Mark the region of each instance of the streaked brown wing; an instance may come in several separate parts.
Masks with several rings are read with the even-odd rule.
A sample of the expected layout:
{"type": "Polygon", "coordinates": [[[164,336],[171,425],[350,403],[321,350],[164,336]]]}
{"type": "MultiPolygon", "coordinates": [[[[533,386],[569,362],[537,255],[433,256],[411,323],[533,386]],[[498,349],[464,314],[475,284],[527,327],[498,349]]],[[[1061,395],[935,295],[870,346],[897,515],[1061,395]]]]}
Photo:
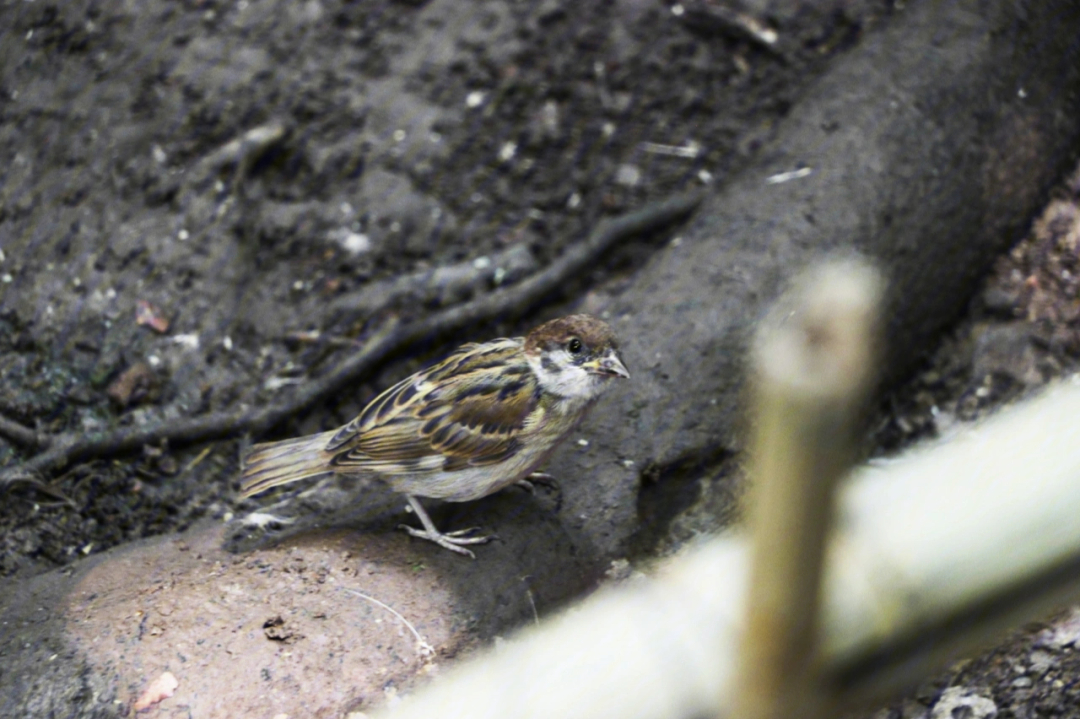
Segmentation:
{"type": "Polygon", "coordinates": [[[452,469],[501,461],[518,450],[517,436],[539,401],[535,378],[521,352],[521,340],[503,340],[463,347],[439,364],[398,383],[371,402],[355,420],[338,432],[327,446],[328,452],[343,450],[333,459],[336,465],[366,466],[379,471],[427,471],[452,469]],[[443,463],[423,460],[443,456],[443,463]]]}
{"type": "Polygon", "coordinates": [[[479,465],[499,462],[513,455],[519,448],[518,437],[539,401],[538,387],[531,371],[526,366],[520,371],[507,371],[492,377],[489,372],[477,381],[459,383],[442,401],[431,404],[420,413],[423,423],[419,431],[437,452],[447,457],[448,466],[479,465]]]}
{"type": "MultiPolygon", "coordinates": [[[[471,355],[486,346],[474,343],[469,343],[461,347],[442,361],[430,367],[413,374],[384,391],[370,402],[359,415],[337,432],[324,449],[328,452],[334,452],[355,441],[360,434],[389,422],[402,414],[408,414],[414,403],[420,403],[463,363],[468,361],[471,355]]],[[[496,340],[489,345],[504,343],[508,340],[496,340]]]]}
{"type": "Polygon", "coordinates": [[[407,410],[409,401],[420,396],[425,384],[426,370],[410,376],[389,388],[372,400],[359,415],[346,425],[339,429],[324,449],[328,452],[336,452],[355,442],[363,431],[390,421],[407,410]]]}

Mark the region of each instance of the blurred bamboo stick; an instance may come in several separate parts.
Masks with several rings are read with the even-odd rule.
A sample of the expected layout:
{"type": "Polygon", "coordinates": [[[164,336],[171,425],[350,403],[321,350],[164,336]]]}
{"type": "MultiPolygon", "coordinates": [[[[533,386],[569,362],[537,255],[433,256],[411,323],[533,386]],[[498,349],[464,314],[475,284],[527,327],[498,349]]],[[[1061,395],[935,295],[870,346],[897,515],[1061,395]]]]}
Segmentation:
{"type": "Polygon", "coordinates": [[[849,701],[882,696],[920,680],[932,669],[992,640],[1003,630],[1034,620],[1080,596],[1080,379],[1051,387],[1036,399],[1008,409],[944,443],[917,451],[883,465],[862,468],[839,489],[835,536],[831,542],[824,591],[822,651],[833,682],[849,701]]]}
{"type": "Polygon", "coordinates": [[[825,263],[806,274],[763,324],[754,348],[753,379],[754,426],[750,470],[751,484],[749,522],[752,560],[746,608],[748,621],[739,648],[734,715],[740,719],[777,719],[797,716],[809,719],[820,714],[821,698],[814,668],[821,571],[836,483],[854,462],[856,428],[875,374],[877,325],[882,283],[877,274],[863,262],[849,260],[825,263]]]}

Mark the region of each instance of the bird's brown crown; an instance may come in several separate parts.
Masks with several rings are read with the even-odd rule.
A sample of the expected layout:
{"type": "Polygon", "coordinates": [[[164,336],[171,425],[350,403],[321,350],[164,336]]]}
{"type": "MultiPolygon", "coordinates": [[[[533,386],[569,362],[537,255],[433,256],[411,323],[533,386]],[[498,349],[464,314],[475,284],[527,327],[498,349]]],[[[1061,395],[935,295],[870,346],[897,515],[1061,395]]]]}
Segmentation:
{"type": "Polygon", "coordinates": [[[594,353],[610,348],[617,349],[618,343],[615,334],[609,325],[596,317],[584,314],[577,314],[563,317],[546,322],[531,330],[526,337],[524,347],[526,353],[535,355],[545,350],[551,350],[557,347],[564,347],[576,338],[594,353]]]}

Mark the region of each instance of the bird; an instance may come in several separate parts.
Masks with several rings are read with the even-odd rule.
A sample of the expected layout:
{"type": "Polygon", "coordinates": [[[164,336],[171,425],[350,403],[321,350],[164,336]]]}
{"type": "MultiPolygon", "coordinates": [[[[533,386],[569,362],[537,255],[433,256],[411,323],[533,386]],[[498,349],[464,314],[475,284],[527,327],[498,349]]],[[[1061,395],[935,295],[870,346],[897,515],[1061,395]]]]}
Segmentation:
{"type": "Polygon", "coordinates": [[[473,536],[474,528],[444,533],[437,529],[418,497],[461,503],[481,498],[514,484],[549,477],[537,469],[616,382],[630,377],[613,330],[606,322],[584,313],[546,321],[520,337],[465,344],[441,361],[398,382],[374,398],[353,420],[338,429],[293,439],[254,445],[243,458],[240,495],[244,499],[276,486],[324,473],[374,476],[404,495],[423,528],[400,525],[408,534],[475,559],[467,546],[487,542],[492,536],[473,536]]]}

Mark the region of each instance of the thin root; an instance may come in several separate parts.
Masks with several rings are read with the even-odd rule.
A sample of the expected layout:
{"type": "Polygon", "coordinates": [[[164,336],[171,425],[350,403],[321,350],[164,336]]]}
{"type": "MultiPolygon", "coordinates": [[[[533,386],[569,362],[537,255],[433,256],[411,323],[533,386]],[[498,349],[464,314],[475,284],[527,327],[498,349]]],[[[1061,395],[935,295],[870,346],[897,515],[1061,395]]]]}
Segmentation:
{"type": "Polygon", "coordinates": [[[397,611],[388,605],[370,596],[355,590],[346,588],[346,591],[370,602],[390,612],[396,617],[409,629],[416,639],[418,653],[422,659],[427,660],[435,656],[435,648],[425,640],[411,623],[402,615],[397,611]]]}

